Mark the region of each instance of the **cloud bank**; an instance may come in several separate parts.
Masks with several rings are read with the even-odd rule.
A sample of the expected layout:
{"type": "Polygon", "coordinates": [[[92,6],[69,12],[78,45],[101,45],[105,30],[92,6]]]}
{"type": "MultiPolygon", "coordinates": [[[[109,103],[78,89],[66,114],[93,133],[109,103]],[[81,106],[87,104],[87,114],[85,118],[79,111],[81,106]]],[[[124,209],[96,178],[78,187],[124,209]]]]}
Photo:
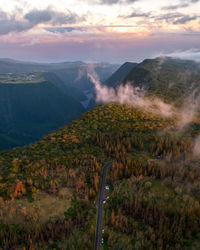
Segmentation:
{"type": "Polygon", "coordinates": [[[188,59],[198,61],[200,61],[200,49],[198,48],[190,48],[192,49],[181,50],[177,50],[170,53],[161,53],[163,52],[155,54],[154,53],[153,57],[166,57],[166,56],[178,58],[183,59],[188,59]]]}
{"type": "Polygon", "coordinates": [[[191,5],[192,4],[199,2],[199,0],[183,0],[185,1],[181,1],[177,4],[173,5],[169,5],[162,8],[164,10],[176,10],[180,8],[185,8],[191,5]]]}
{"type": "Polygon", "coordinates": [[[138,1],[140,0],[101,0],[97,2],[100,4],[112,5],[115,4],[130,4],[138,1]]]}
{"type": "Polygon", "coordinates": [[[33,28],[39,24],[49,24],[53,26],[55,25],[70,24],[75,24],[77,23],[85,20],[85,16],[79,16],[76,14],[68,10],[67,13],[55,11],[49,8],[46,9],[42,10],[40,10],[34,9],[27,13],[21,18],[18,17],[19,13],[12,14],[8,14],[4,11],[0,11],[0,35],[5,35],[14,32],[18,33],[21,32],[29,30],[33,28]]]}

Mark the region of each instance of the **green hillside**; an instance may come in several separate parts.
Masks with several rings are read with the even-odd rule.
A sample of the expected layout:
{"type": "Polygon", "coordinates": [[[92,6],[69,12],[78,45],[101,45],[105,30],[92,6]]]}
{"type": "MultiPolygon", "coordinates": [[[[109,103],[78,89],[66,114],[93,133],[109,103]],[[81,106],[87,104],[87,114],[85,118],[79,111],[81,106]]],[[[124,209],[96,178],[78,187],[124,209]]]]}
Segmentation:
{"type": "Polygon", "coordinates": [[[108,174],[108,180],[110,187],[110,197],[104,208],[104,249],[198,249],[200,242],[200,179],[199,162],[194,153],[195,140],[200,133],[200,120],[196,118],[182,134],[177,128],[177,118],[164,118],[152,113],[151,114],[127,105],[110,104],[106,105],[100,105],[88,112],[61,129],[45,137],[39,142],[32,145],[0,153],[0,171],[1,175],[0,194],[0,246],[4,249],[31,249],[93,249],[96,218],[96,204],[103,164],[114,158],[114,163],[108,174]]]}
{"type": "Polygon", "coordinates": [[[51,82],[63,92],[61,93],[64,93],[71,96],[73,98],[79,102],[86,100],[86,97],[82,90],[78,88],[73,84],[70,86],[61,80],[56,73],[50,72],[42,72],[42,77],[47,80],[51,82]]]}
{"type": "Polygon", "coordinates": [[[138,86],[145,89],[147,91],[147,95],[152,96],[157,96],[166,101],[180,105],[183,103],[186,98],[194,96],[198,96],[200,93],[200,63],[192,61],[187,60],[183,60],[167,57],[163,57],[165,58],[147,59],[133,68],[123,81],[123,84],[130,83],[134,86],[138,86]]]}
{"type": "MultiPolygon", "coordinates": [[[[18,146],[22,146],[41,139],[43,135],[47,134],[70,122],[83,112],[96,105],[94,98],[94,87],[87,75],[89,64],[81,62],[45,63],[21,62],[8,59],[0,59],[0,101],[1,105],[0,110],[0,151],[18,146]]],[[[94,68],[102,81],[107,78],[117,69],[118,65],[106,64],[94,64],[94,68]]]]}
{"type": "Polygon", "coordinates": [[[63,92],[56,85],[49,81],[45,80],[38,83],[30,82],[24,84],[0,83],[0,115],[1,119],[0,124],[0,136],[4,137],[0,142],[0,150],[29,143],[40,139],[43,135],[47,134],[69,122],[76,118],[77,116],[85,111],[81,104],[72,97],[63,92]]]}
{"type": "Polygon", "coordinates": [[[69,66],[68,68],[56,69],[51,71],[56,74],[65,84],[71,87],[74,87],[80,90],[90,90],[94,88],[93,84],[90,80],[87,75],[89,70],[90,71],[95,71],[97,74],[101,82],[103,82],[110,77],[112,73],[116,71],[118,69],[119,65],[115,64],[107,64],[102,63],[92,64],[85,64],[87,63],[80,65],[76,66],[76,65],[69,66]]]}
{"type": "Polygon", "coordinates": [[[106,85],[112,87],[117,87],[124,79],[128,74],[137,64],[138,63],[125,62],[127,63],[125,63],[116,71],[103,83],[106,85]]]}

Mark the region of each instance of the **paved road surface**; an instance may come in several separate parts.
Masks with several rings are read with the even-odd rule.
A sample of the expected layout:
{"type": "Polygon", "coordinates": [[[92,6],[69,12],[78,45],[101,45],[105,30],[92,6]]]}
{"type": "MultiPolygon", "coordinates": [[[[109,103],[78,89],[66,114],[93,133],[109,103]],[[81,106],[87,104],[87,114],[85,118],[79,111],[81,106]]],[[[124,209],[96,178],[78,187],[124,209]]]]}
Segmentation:
{"type": "Polygon", "coordinates": [[[101,249],[102,229],[102,218],[103,208],[104,192],[106,184],[106,177],[108,168],[112,165],[113,161],[109,162],[103,167],[103,170],[101,180],[101,184],[99,192],[98,207],[97,216],[96,229],[95,240],[95,244],[94,248],[95,250],[99,250],[101,249]]]}

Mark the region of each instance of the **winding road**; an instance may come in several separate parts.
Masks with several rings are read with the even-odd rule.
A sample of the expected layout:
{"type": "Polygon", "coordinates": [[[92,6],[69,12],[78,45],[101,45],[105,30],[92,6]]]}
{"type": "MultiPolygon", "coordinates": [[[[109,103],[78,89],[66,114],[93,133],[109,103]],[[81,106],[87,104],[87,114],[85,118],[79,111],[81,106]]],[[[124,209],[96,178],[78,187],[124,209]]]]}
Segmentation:
{"type": "Polygon", "coordinates": [[[101,179],[101,183],[99,193],[98,205],[97,218],[96,226],[95,241],[94,250],[100,250],[101,248],[102,230],[102,223],[103,205],[103,201],[105,197],[104,197],[106,182],[106,177],[108,168],[112,165],[113,161],[109,161],[103,168],[103,170],[101,179]]]}

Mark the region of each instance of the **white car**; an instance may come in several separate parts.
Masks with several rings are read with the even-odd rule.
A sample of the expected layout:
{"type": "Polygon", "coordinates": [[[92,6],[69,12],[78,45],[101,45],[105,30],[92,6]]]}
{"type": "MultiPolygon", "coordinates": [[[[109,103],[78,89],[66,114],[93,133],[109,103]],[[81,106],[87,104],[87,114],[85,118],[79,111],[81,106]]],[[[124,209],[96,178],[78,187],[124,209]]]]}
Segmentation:
{"type": "Polygon", "coordinates": [[[106,190],[109,190],[109,186],[107,184],[105,187],[106,190]]]}
{"type": "Polygon", "coordinates": [[[104,234],[104,229],[102,229],[102,234],[104,234]]]}
{"type": "Polygon", "coordinates": [[[102,237],[101,241],[102,245],[104,243],[104,239],[102,237]]]}
{"type": "Polygon", "coordinates": [[[107,203],[105,202],[107,201],[103,200],[103,204],[107,203]]]}

